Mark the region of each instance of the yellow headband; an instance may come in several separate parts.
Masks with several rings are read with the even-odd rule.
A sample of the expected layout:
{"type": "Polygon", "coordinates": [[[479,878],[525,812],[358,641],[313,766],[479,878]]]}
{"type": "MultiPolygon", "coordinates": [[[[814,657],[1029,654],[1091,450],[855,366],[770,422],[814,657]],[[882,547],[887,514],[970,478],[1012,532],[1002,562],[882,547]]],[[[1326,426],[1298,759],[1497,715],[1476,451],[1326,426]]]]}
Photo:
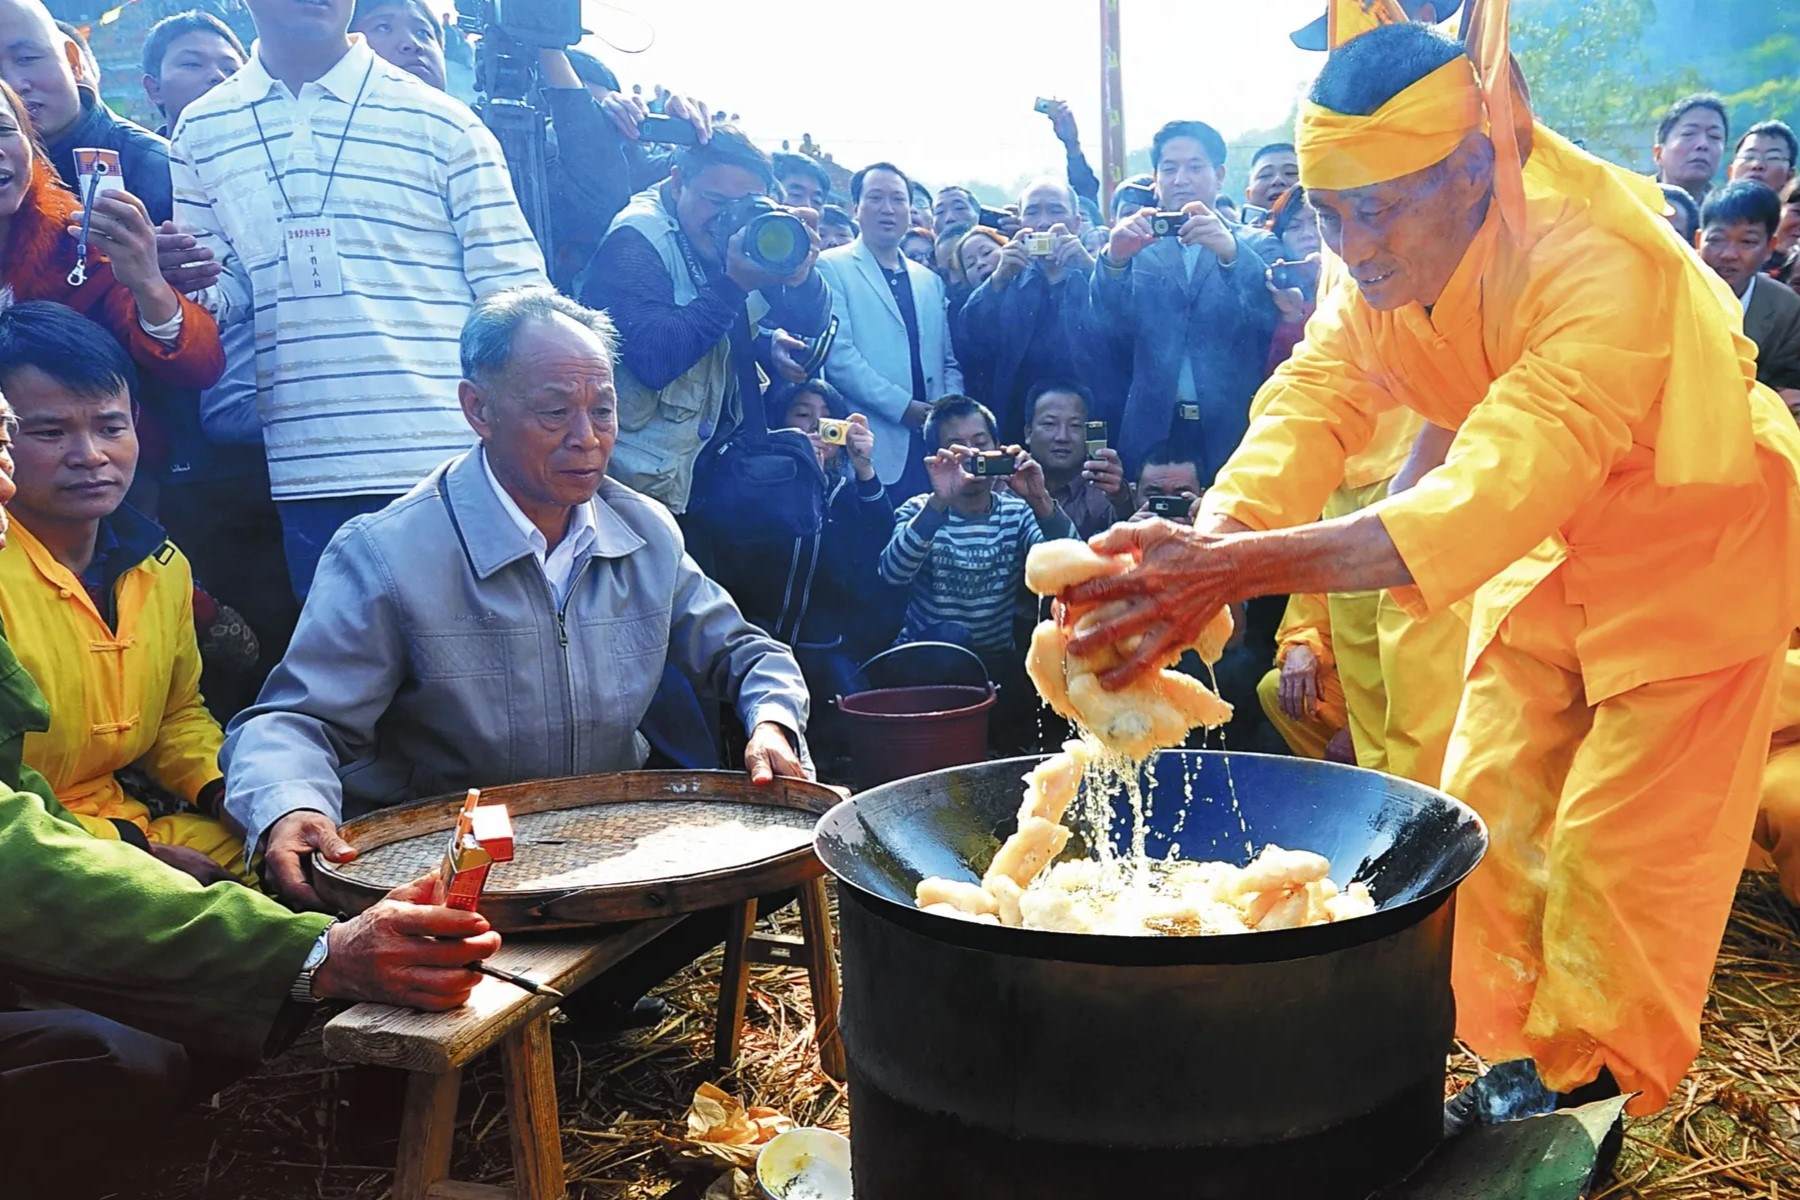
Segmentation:
{"type": "Polygon", "coordinates": [[[1309,189],[1341,190],[1369,186],[1419,171],[1447,158],[1468,133],[1483,128],[1485,109],[1474,67],[1468,58],[1461,55],[1399,92],[1370,116],[1347,115],[1307,102],[1302,103],[1296,139],[1302,185],[1309,189]]]}

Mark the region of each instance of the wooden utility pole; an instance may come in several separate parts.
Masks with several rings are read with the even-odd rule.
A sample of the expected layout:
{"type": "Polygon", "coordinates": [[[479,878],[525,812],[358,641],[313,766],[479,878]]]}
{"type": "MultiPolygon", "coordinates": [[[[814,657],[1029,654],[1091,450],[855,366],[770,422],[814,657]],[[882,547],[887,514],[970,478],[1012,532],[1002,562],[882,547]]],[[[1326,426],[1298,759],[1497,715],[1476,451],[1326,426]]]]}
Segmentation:
{"type": "Polygon", "coordinates": [[[1120,0],[1100,0],[1102,143],[1101,195],[1103,217],[1111,211],[1113,191],[1123,177],[1126,155],[1123,119],[1122,76],[1120,57],[1120,0]]]}

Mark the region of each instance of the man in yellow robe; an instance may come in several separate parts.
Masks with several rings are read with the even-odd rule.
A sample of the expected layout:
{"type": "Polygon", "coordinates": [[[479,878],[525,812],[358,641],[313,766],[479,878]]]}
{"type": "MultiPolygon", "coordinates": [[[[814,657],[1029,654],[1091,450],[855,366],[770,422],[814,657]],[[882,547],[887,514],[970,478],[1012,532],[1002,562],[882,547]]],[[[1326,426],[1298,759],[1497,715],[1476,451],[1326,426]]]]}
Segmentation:
{"type": "Polygon", "coordinates": [[[1336,663],[1328,597],[1317,593],[1291,595],[1276,635],[1275,666],[1261,678],[1256,691],[1261,709],[1289,749],[1299,757],[1340,762],[1356,762],[1345,703],[1345,693],[1336,663]]]}
{"type": "Polygon", "coordinates": [[[1221,604],[1263,594],[1386,588],[1413,612],[1437,612],[1473,594],[1468,675],[1444,767],[1444,785],[1487,819],[1490,854],[1459,891],[1454,971],[1459,1033],[1488,1060],[1532,1059],[1545,1084],[1560,1092],[1615,1079],[1639,1115],[1661,1108],[1698,1049],[1700,1012],[1756,812],[1781,652],[1799,614],[1800,431],[1775,395],[1757,383],[1737,301],[1673,237],[1641,185],[1522,116],[1503,52],[1479,74],[1461,46],[1422,26],[1399,24],[1371,31],[1332,53],[1303,109],[1297,141],[1302,174],[1328,246],[1346,267],[1309,325],[1305,342],[1265,385],[1261,414],[1207,496],[1196,528],[1153,521],[1118,527],[1094,540],[1098,549],[1139,555],[1136,571],[1075,590],[1075,602],[1121,601],[1116,616],[1072,644],[1078,654],[1144,634],[1132,658],[1105,677],[1119,687],[1190,639],[1221,604]],[[1413,487],[1342,519],[1307,524],[1339,481],[1345,457],[1366,448],[1380,414],[1398,404],[1455,433],[1443,460],[1413,487]]]}

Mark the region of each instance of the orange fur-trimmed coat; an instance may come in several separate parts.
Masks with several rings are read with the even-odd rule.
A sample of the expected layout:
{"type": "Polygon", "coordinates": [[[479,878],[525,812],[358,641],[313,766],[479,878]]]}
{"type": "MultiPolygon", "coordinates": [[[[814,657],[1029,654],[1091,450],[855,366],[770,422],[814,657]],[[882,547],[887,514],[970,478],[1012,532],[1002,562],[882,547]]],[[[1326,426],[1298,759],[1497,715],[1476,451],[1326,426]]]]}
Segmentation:
{"type": "Polygon", "coordinates": [[[172,343],[151,336],[141,328],[136,300],[129,289],[118,282],[108,261],[90,248],[85,281],[77,287],[67,280],[76,260],[76,244],[66,231],[81,206],[77,197],[61,186],[45,159],[34,154],[26,197],[8,226],[0,256],[0,305],[29,300],[46,300],[64,304],[110,330],[146,378],[174,387],[200,389],[215,383],[223,371],[224,359],[214,319],[204,308],[181,296],[182,327],[172,343]]]}

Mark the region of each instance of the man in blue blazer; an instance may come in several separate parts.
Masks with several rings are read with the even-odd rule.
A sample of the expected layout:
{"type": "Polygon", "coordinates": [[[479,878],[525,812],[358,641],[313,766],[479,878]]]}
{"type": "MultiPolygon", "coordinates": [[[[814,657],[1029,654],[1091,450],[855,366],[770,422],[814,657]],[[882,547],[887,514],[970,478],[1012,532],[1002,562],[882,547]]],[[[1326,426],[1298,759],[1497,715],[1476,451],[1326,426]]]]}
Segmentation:
{"type": "Polygon", "coordinates": [[[905,258],[898,247],[909,227],[910,181],[898,167],[884,161],[861,169],[851,179],[851,197],[860,234],[851,244],[828,251],[819,258],[818,268],[830,286],[839,331],[826,363],[826,377],[846,396],[852,410],[864,413],[875,436],[874,460],[879,479],[901,499],[929,490],[923,464],[925,452],[919,433],[934,401],[962,391],[962,376],[952,349],[943,283],[933,272],[905,258]]]}

